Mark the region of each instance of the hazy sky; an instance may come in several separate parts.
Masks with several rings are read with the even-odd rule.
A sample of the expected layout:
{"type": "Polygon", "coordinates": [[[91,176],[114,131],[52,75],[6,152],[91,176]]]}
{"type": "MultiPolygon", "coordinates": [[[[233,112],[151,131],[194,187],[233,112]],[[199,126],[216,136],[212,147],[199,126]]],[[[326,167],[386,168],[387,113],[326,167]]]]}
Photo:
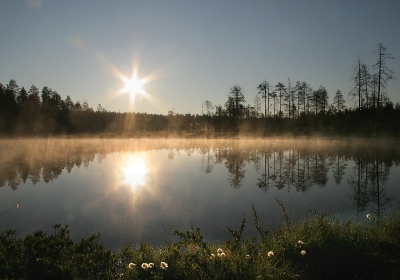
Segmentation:
{"type": "Polygon", "coordinates": [[[199,1],[151,0],[59,0],[2,0],[0,6],[0,83],[5,85],[12,79],[28,90],[32,84],[41,89],[47,86],[58,92],[64,98],[69,94],[74,102],[87,100],[95,110],[99,103],[110,111],[131,111],[164,114],[173,109],[177,113],[201,113],[201,103],[208,99],[215,105],[222,105],[226,102],[229,89],[234,85],[242,85],[247,103],[253,105],[257,85],[265,79],[271,84],[301,81],[307,81],[315,90],[321,85],[327,88],[331,101],[336,90],[340,88],[346,97],[350,89],[351,68],[358,55],[369,65],[374,64],[378,57],[372,54],[378,43],[383,43],[396,59],[387,61],[387,66],[395,72],[396,81],[390,81],[388,85],[388,97],[395,102],[400,101],[400,1],[376,0],[295,0],[265,1],[203,0],[199,1]],[[142,86],[147,94],[132,101],[129,93],[121,93],[124,83],[115,73],[119,72],[130,78],[135,67],[139,78],[147,78],[148,82],[142,86]]]}

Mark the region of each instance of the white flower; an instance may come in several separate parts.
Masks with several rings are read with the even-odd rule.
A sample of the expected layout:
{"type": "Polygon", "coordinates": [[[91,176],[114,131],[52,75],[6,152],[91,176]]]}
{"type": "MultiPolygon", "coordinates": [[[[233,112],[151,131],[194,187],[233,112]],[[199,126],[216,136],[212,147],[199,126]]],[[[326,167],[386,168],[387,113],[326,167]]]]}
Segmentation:
{"type": "Polygon", "coordinates": [[[217,255],[222,258],[224,258],[226,256],[224,252],[220,253],[217,255]]]}
{"type": "Polygon", "coordinates": [[[303,241],[299,240],[298,243],[300,245],[304,245],[305,243],[303,241]]]}
{"type": "Polygon", "coordinates": [[[14,208],[15,206],[15,208],[19,208],[19,204],[15,204],[14,208]]]}
{"type": "Polygon", "coordinates": [[[371,219],[371,214],[367,214],[366,217],[369,219],[371,219]]]}
{"type": "Polygon", "coordinates": [[[210,257],[210,259],[214,259],[215,258],[215,254],[211,254],[210,257]]]}
{"type": "Polygon", "coordinates": [[[268,257],[274,256],[274,252],[273,251],[269,251],[267,255],[268,255],[268,257]]]}
{"type": "Polygon", "coordinates": [[[250,255],[247,254],[246,257],[246,259],[250,259],[251,258],[250,255]]]}
{"type": "Polygon", "coordinates": [[[145,270],[147,270],[149,268],[149,264],[147,263],[142,263],[141,268],[145,270]]]}
{"type": "Polygon", "coordinates": [[[217,250],[218,255],[219,254],[223,253],[223,249],[219,248],[217,250]]]}
{"type": "Polygon", "coordinates": [[[161,262],[160,266],[162,270],[163,269],[164,270],[168,268],[168,264],[165,262],[161,262]]]}
{"type": "Polygon", "coordinates": [[[137,265],[133,263],[129,263],[129,266],[128,264],[129,269],[134,269],[136,266],[137,265]]]}
{"type": "Polygon", "coordinates": [[[152,268],[154,265],[154,263],[149,263],[148,266],[150,268],[152,268]]]}
{"type": "Polygon", "coordinates": [[[304,250],[302,250],[301,253],[302,255],[306,255],[306,251],[304,250]]]}

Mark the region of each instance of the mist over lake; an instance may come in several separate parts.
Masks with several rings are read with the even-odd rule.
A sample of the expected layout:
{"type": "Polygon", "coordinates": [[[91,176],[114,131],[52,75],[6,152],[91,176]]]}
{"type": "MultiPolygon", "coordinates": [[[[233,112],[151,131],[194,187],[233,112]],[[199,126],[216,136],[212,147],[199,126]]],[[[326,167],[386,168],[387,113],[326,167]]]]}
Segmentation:
{"type": "Polygon", "coordinates": [[[264,227],[273,227],[279,224],[283,216],[282,210],[273,198],[279,199],[285,206],[293,222],[314,211],[331,213],[339,216],[344,221],[349,219],[363,221],[368,213],[379,218],[399,206],[399,173],[400,151],[395,142],[348,140],[305,139],[301,140],[280,139],[246,140],[233,139],[218,140],[134,139],[129,140],[99,139],[39,139],[0,140],[1,157],[0,162],[0,212],[2,213],[18,203],[19,207],[0,216],[0,231],[16,229],[20,238],[37,230],[53,233],[52,225],[59,223],[68,224],[72,238],[78,240],[93,233],[101,232],[100,242],[111,249],[118,249],[129,242],[136,246],[143,240],[158,245],[175,238],[171,229],[185,230],[190,228],[190,224],[199,228],[207,241],[224,241],[229,235],[226,226],[239,228],[244,214],[247,222],[245,233],[247,237],[257,236],[252,217],[252,203],[256,210],[264,227]]]}

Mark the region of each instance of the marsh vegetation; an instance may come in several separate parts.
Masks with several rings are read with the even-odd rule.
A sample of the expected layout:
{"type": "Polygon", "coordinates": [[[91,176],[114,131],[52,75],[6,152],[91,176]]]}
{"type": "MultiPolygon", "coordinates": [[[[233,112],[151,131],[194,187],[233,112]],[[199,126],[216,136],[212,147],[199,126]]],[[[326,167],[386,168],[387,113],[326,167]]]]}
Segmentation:
{"type": "Polygon", "coordinates": [[[227,227],[231,237],[222,243],[205,242],[200,229],[192,226],[186,231],[173,230],[180,240],[176,242],[170,242],[158,247],[144,242],[132,248],[129,243],[119,252],[110,251],[98,242],[101,234],[95,234],[78,242],[70,240],[68,226],[54,225],[54,233],[50,235],[37,231],[23,238],[16,238],[16,231],[7,231],[0,234],[0,263],[2,268],[0,275],[2,279],[113,279],[117,278],[130,279],[397,279],[400,275],[400,243],[398,239],[400,228],[400,217],[398,211],[379,220],[368,214],[364,223],[344,222],[338,218],[320,212],[290,223],[284,205],[277,199],[286,217],[279,227],[273,229],[260,226],[260,219],[253,205],[253,224],[259,234],[250,239],[243,238],[243,232],[247,222],[244,216],[238,228],[227,227]]]}

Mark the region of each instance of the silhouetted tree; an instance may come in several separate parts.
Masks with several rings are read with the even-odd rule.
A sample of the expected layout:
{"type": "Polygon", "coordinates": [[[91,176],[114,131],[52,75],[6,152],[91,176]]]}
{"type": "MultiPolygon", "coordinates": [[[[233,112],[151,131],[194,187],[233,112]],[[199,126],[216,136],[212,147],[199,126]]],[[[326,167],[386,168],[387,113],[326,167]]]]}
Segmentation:
{"type": "Polygon", "coordinates": [[[74,111],[82,111],[82,106],[80,102],[78,101],[77,101],[74,106],[74,111]]]}
{"type": "Polygon", "coordinates": [[[65,108],[66,110],[71,112],[72,111],[74,110],[74,104],[70,96],[68,95],[64,101],[65,108]]]}
{"type": "Polygon", "coordinates": [[[261,105],[261,101],[259,95],[257,94],[254,99],[254,105],[255,117],[258,118],[259,118],[260,114],[261,105]]]}
{"type": "Polygon", "coordinates": [[[28,93],[29,93],[28,97],[30,105],[31,106],[36,110],[40,109],[41,103],[39,92],[38,88],[33,85],[32,85],[28,93]]]}
{"type": "Polygon", "coordinates": [[[28,92],[28,95],[27,106],[25,106],[24,114],[28,117],[24,119],[27,121],[28,130],[33,133],[36,133],[41,131],[42,120],[41,111],[41,102],[39,89],[33,85],[32,85],[28,92]]]}
{"type": "Polygon", "coordinates": [[[320,86],[318,90],[314,91],[313,90],[311,101],[311,103],[314,108],[315,115],[316,115],[320,112],[325,112],[328,102],[328,94],[326,90],[323,86],[320,86]]]}
{"type": "Polygon", "coordinates": [[[394,59],[394,57],[389,53],[387,51],[386,46],[385,48],[381,42],[377,47],[377,50],[374,51],[373,54],[378,54],[378,61],[372,66],[373,70],[378,71],[374,74],[377,82],[377,106],[378,110],[382,101],[382,93],[385,89],[386,90],[388,80],[393,80],[395,79],[393,75],[394,71],[389,69],[386,65],[386,60],[389,59],[394,59]]]}
{"type": "Polygon", "coordinates": [[[258,92],[264,100],[264,117],[267,117],[269,114],[269,104],[270,90],[270,86],[269,84],[265,79],[262,83],[257,86],[258,92]]]}
{"type": "Polygon", "coordinates": [[[58,91],[53,90],[50,94],[50,105],[52,110],[55,111],[59,111],[63,109],[64,107],[64,101],[63,101],[61,96],[56,92],[58,91]]]}
{"type": "Polygon", "coordinates": [[[28,106],[28,94],[24,87],[22,87],[18,93],[16,99],[17,99],[18,109],[18,115],[17,120],[15,124],[15,130],[19,133],[27,133],[30,129],[30,124],[32,116],[29,115],[28,106]]]}
{"type": "Polygon", "coordinates": [[[334,98],[333,99],[332,107],[334,108],[334,112],[340,112],[344,110],[346,108],[345,103],[346,102],[341,91],[338,89],[335,94],[334,98]]]}
{"type": "Polygon", "coordinates": [[[204,104],[206,111],[206,115],[210,116],[212,111],[214,108],[214,107],[211,101],[207,100],[204,103],[204,104]]]}
{"type": "Polygon", "coordinates": [[[236,85],[232,87],[231,87],[228,95],[228,99],[225,105],[226,110],[229,117],[229,121],[230,127],[233,131],[238,131],[239,127],[239,119],[240,119],[244,116],[245,110],[245,105],[244,107],[245,100],[242,87],[236,85]]]}
{"type": "Polygon", "coordinates": [[[293,88],[291,85],[290,79],[288,79],[288,86],[284,96],[285,104],[288,114],[288,118],[294,118],[296,110],[297,110],[295,103],[296,96],[295,95],[296,91],[294,86],[293,88]]]}
{"type": "Polygon", "coordinates": [[[297,96],[297,108],[299,115],[302,111],[303,114],[308,113],[309,113],[309,105],[310,95],[312,91],[312,88],[305,81],[301,82],[298,81],[296,84],[297,96]]]}
{"type": "Polygon", "coordinates": [[[232,114],[233,118],[240,118],[244,115],[243,114],[245,99],[242,87],[241,87],[237,85],[233,85],[235,86],[231,87],[229,92],[228,99],[230,105],[229,107],[232,112],[230,113],[232,114]]]}
{"type": "Polygon", "coordinates": [[[0,83],[0,132],[2,132],[6,130],[6,121],[7,113],[5,105],[5,91],[6,89],[4,85],[0,83]]]}
{"type": "Polygon", "coordinates": [[[22,87],[18,93],[17,98],[17,102],[19,109],[19,110],[23,110],[24,105],[25,105],[28,98],[28,94],[24,87],[22,87]]]}
{"type": "Polygon", "coordinates": [[[278,114],[281,118],[283,116],[282,107],[282,98],[284,97],[286,90],[286,88],[284,84],[280,82],[278,82],[278,83],[275,87],[275,91],[277,92],[279,99],[279,110],[278,114]]]}
{"type": "Polygon", "coordinates": [[[357,60],[352,67],[352,75],[350,79],[350,80],[353,84],[353,85],[349,93],[351,99],[356,101],[357,106],[360,111],[363,106],[363,94],[368,95],[368,93],[364,91],[366,90],[365,85],[368,84],[368,80],[369,76],[368,72],[368,68],[361,60],[359,55],[357,60]]]}
{"type": "Polygon", "coordinates": [[[18,115],[18,111],[17,94],[19,93],[20,89],[16,81],[12,79],[7,85],[4,92],[2,103],[2,109],[4,116],[5,124],[5,128],[7,132],[11,132],[14,129],[15,121],[18,115]]]}
{"type": "Polygon", "coordinates": [[[45,111],[49,110],[51,107],[50,102],[52,91],[51,89],[46,86],[44,87],[43,88],[41,93],[42,105],[42,110],[45,111]]]}
{"type": "Polygon", "coordinates": [[[82,103],[82,111],[87,113],[92,112],[94,112],[93,108],[90,107],[87,100],[83,100],[85,101],[82,103]]]}
{"type": "Polygon", "coordinates": [[[276,111],[276,101],[277,95],[276,91],[272,91],[274,92],[271,92],[270,96],[273,100],[273,114],[275,117],[276,111]]]}

